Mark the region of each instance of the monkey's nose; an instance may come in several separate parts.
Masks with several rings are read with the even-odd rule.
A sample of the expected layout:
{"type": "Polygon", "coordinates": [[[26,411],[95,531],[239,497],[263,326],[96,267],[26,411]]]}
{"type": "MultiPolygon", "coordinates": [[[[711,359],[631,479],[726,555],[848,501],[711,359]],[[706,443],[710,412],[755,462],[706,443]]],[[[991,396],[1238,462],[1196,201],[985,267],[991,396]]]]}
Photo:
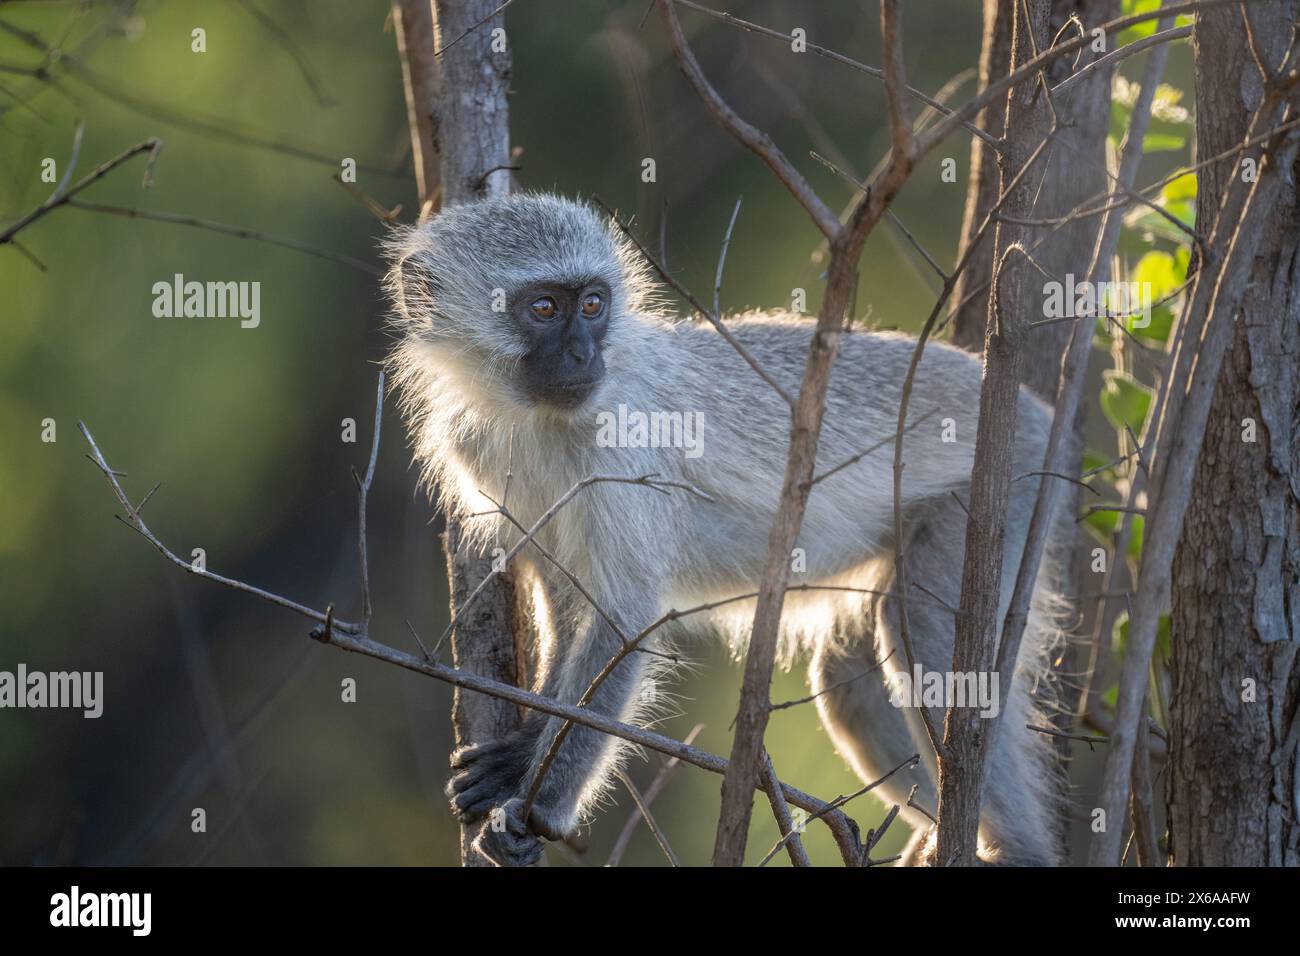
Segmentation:
{"type": "Polygon", "coordinates": [[[591,351],[586,345],[571,344],[568,349],[568,353],[578,365],[584,365],[591,359],[591,351]]]}

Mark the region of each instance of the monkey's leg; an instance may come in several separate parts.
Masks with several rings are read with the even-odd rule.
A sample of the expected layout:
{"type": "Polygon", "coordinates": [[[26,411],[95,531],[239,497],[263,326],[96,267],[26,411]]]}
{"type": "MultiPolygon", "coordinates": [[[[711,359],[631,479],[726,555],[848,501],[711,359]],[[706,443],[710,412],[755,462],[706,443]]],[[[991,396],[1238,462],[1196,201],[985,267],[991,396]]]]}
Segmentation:
{"type": "MultiPolygon", "coordinates": [[[[980,830],[981,854],[998,863],[1025,865],[1054,865],[1061,861],[1055,822],[1055,757],[1048,738],[1027,729],[1027,724],[1041,724],[1040,708],[1032,696],[1040,656],[1041,620],[1035,617],[1024,640],[1015,673],[998,687],[999,735],[989,760],[983,795],[980,830]]],[[[965,535],[965,514],[954,501],[931,502],[905,518],[912,533],[905,549],[911,598],[908,603],[909,631],[918,662],[925,672],[950,673],[956,621],[952,612],[910,585],[921,585],[951,607],[959,604],[965,535]]],[[[1003,589],[997,620],[1000,627],[1012,589],[1033,502],[1033,489],[1027,489],[1010,502],[1006,540],[1007,566],[1003,571],[1003,589]]],[[[898,641],[898,617],[894,600],[884,600],[877,624],[885,631],[878,643],[885,651],[896,650],[890,664],[907,659],[898,641]]],[[[935,763],[917,708],[905,707],[914,736],[920,726],[924,761],[933,776],[935,763]]],[[[893,589],[892,569],[876,587],[887,592],[893,589]]],[[[934,813],[937,799],[926,808],[934,813]]]]}
{"type": "MultiPolygon", "coordinates": [[[[855,618],[838,620],[835,632],[819,643],[809,667],[810,684],[822,722],[839,752],[865,784],[881,778],[916,753],[924,757],[916,768],[895,773],[875,791],[886,802],[899,804],[905,821],[914,828],[917,839],[923,836],[930,823],[924,815],[906,806],[912,786],[917,785],[916,803],[933,813],[936,790],[924,727],[909,727],[909,711],[892,706],[887,679],[896,672],[906,670],[905,655],[889,643],[892,637],[886,628],[877,627],[880,599],[872,599],[855,618]]],[[[882,581],[883,565],[878,563],[873,574],[867,577],[863,586],[882,592],[889,587],[888,577],[882,581]]]]}

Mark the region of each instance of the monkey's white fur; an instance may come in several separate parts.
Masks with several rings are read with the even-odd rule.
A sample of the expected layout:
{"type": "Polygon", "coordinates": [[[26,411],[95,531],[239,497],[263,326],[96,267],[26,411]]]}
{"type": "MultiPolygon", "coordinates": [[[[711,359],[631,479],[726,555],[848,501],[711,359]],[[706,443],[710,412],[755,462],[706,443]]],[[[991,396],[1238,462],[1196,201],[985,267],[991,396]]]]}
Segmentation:
{"type": "MultiPolygon", "coordinates": [[[[483,492],[500,502],[510,471],[509,507],[526,528],[576,483],[592,475],[656,476],[693,485],[713,499],[611,483],[586,487],[537,537],[629,634],[634,634],[672,607],[680,610],[756,590],[782,483],[789,437],[789,412],[783,401],[710,326],[663,315],[645,265],[612,224],[586,207],[549,195],[518,195],[447,210],[427,225],[393,237],[390,281],[398,341],[389,362],[422,473],[446,507],[473,514],[494,508],[483,492]],[[492,307],[531,282],[584,283],[602,279],[612,291],[603,383],[578,409],[563,410],[530,402],[513,376],[526,348],[509,313],[492,307]],[[628,410],[702,415],[702,455],[688,459],[681,448],[600,447],[597,414],[628,410]]],[[[917,800],[933,813],[936,801],[934,758],[917,711],[891,705],[886,685],[906,669],[892,601],[846,591],[803,591],[787,595],[781,660],[810,656],[810,683],[820,715],[837,748],[864,780],[874,780],[915,752],[924,757],[917,771],[898,774],[880,788],[885,799],[905,805],[912,783],[920,783],[917,800]]],[[[916,374],[909,421],[931,416],[905,435],[904,517],[909,578],[954,607],[959,601],[965,515],[953,496],[967,497],[977,423],[981,370],[975,355],[931,342],[916,374]]],[[[1055,563],[1048,557],[1010,687],[1001,687],[1002,719],[984,796],[981,854],[1007,863],[1060,863],[1062,781],[1050,738],[1025,728],[1047,721],[1049,655],[1060,634],[1053,608],[1055,563]]],[[[807,566],[790,583],[892,590],[892,447],[892,443],[813,487],[799,539],[807,566]]],[[[894,332],[845,333],[831,383],[816,465],[820,474],[894,433],[901,389],[915,339],[894,332]]],[[[546,630],[537,689],[573,704],[618,645],[618,637],[532,548],[517,559],[543,587],[546,630]]],[[[570,832],[599,793],[623,745],[576,727],[546,779],[537,808],[550,832],[570,832]]],[[[799,387],[812,323],[805,316],[749,313],[724,320],[753,356],[793,395],[799,387]]],[[[939,602],[912,587],[908,619],[918,661],[927,672],[951,669],[954,616],[939,602]]],[[[624,719],[642,719],[653,681],[664,678],[663,658],[631,656],[604,685],[591,706],[624,719]]],[[[1040,469],[1051,417],[1042,401],[1021,392],[1013,475],[1040,469]]],[[[684,620],[649,646],[707,631],[721,632],[739,655],[754,611],[749,600],[684,620]]],[[[999,622],[1009,599],[1039,479],[1013,482],[999,622]]],[[[539,720],[517,750],[526,782],[559,722],[539,720]]],[[[479,542],[510,547],[519,534],[495,517],[468,521],[479,542]]],[[[905,807],[903,814],[921,835],[929,825],[924,816],[905,807]]]]}

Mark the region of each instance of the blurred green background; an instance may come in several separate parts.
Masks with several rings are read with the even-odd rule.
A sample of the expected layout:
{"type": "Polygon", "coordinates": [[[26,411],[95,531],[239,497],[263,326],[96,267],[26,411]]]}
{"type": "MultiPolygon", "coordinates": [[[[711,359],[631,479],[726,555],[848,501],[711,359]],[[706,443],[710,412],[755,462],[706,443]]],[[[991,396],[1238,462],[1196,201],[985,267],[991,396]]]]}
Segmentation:
{"type": "MultiPolygon", "coordinates": [[[[355,504],[349,466],[365,464],[377,364],[387,349],[376,277],[332,260],[198,229],[62,207],[19,235],[25,251],[0,247],[0,669],[103,670],[107,703],[99,721],[58,710],[0,711],[0,863],[454,864],[457,833],[441,793],[451,741],[447,686],[306,640],[307,623],[293,614],[185,575],[114,518],[115,502],[75,426],[84,419],[135,499],[162,482],[146,511],[152,528],[181,556],[204,547],[209,568],[349,617],[356,613],[355,504]],[[235,319],[155,319],[152,286],[178,273],[189,279],[261,282],[261,326],[242,330],[235,319]],[[358,421],[356,445],[340,441],[342,419],[358,421]],[[206,809],[207,833],[191,833],[191,811],[206,809]],[[339,700],[345,676],[358,682],[356,703],[339,700]],[[57,441],[41,441],[44,418],[56,420],[57,441]]],[[[63,177],[77,119],[86,121],[76,178],[148,136],[164,140],[151,189],[142,190],[143,156],[114,171],[79,198],[235,224],[373,263],[384,226],[333,180],[344,157],[358,161],[358,186],[410,222],[416,206],[400,74],[386,3],[350,1],[13,3],[0,3],[0,220],[14,221],[51,194],[40,167],[49,156],[63,177]],[[206,30],[206,53],[190,51],[194,28],[206,30]]],[[[784,306],[797,285],[818,302],[817,234],[762,165],[717,129],[666,53],[660,22],[641,0],[518,0],[506,15],[514,62],[511,126],[524,186],[600,196],[630,215],[655,247],[665,213],[668,266],[705,298],[734,201],[744,195],[722,292],[725,308],[784,306]],[[640,182],[643,156],[657,159],[657,183],[640,182]]],[[[888,149],[880,85],[866,76],[684,11],[682,16],[706,72],[742,115],[769,131],[833,206],[848,200],[847,186],[807,155],[812,148],[864,177],[888,149]]],[[[398,421],[389,408],[369,519],[377,640],[414,651],[404,620],[435,636],[446,624],[446,595],[436,516],[416,488],[398,421]]],[[[909,3],[909,81],[930,92],[979,58],[978,3],[909,3]]],[[[895,209],[924,245],[952,261],[964,202],[968,141],[956,137],[911,182],[895,209]],[[959,183],[942,184],[937,166],[946,155],[958,159],[959,183]]],[[[858,312],[881,324],[915,329],[932,303],[931,283],[891,230],[879,229],[867,245],[858,312]]],[[[879,63],[875,3],[729,2],[731,12],[879,63]]],[[[827,799],[859,785],[806,706],[776,713],[767,738],[781,777],[827,799]]],[[[680,737],[701,722],[700,747],[727,754],[740,674],[719,647],[700,647],[665,733],[680,737]]],[[[684,864],[710,859],[721,778],[683,767],[654,810],[684,864]]],[[[603,863],[631,805],[622,792],[593,825],[587,863],[603,863]]],[[[765,807],[755,814],[749,856],[758,860],[777,837],[765,807]]],[[[664,859],[642,826],[623,862],[658,864],[664,859]]],[[[807,846],[817,863],[839,860],[825,829],[810,826],[807,846]]],[[[866,796],[849,807],[864,828],[877,825],[888,808],[866,796]]],[[[774,701],[806,694],[802,670],[779,676],[774,701]]],[[[650,754],[629,770],[644,788],[660,763],[650,754]]],[[[897,824],[879,853],[897,851],[908,834],[897,824]]]]}

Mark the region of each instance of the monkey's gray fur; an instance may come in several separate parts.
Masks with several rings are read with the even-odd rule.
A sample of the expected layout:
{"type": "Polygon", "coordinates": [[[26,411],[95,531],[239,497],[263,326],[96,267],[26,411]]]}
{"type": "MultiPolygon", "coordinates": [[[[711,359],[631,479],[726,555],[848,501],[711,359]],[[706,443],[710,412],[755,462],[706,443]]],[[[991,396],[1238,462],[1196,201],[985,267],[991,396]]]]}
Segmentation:
{"type": "MultiPolygon", "coordinates": [[[[423,478],[439,492],[443,506],[471,513],[491,510],[512,471],[508,506],[526,528],[576,483],[592,475],[655,476],[694,485],[713,500],[611,482],[586,487],[537,537],[631,636],[673,607],[680,610],[756,590],[782,483],[789,437],[789,408],[712,327],[664,315],[647,268],[614,224],[585,206],[551,195],[525,194],[449,208],[426,225],[397,234],[388,247],[397,344],[389,361],[423,478]],[[607,330],[598,346],[606,371],[590,395],[573,407],[535,401],[520,382],[530,343],[513,311],[539,285],[578,290],[596,283],[608,288],[607,330]],[[695,413],[702,418],[702,454],[691,459],[674,447],[601,447],[596,416],[624,405],[629,411],[695,413]]],[[[782,660],[807,656],[816,706],[837,749],[864,781],[874,780],[915,752],[923,755],[916,772],[897,774],[879,789],[917,830],[907,858],[916,859],[929,822],[905,803],[914,782],[921,807],[936,809],[935,760],[916,708],[891,704],[888,689],[907,671],[893,599],[827,590],[790,593],[785,604],[782,660]]],[[[906,434],[903,500],[909,580],[940,598],[909,589],[909,624],[918,664],[927,672],[950,672],[955,618],[962,570],[967,496],[978,417],[981,365],[975,355],[931,342],[916,374],[909,421],[931,416],[906,434]]],[[[1045,723],[1053,703],[1045,676],[1060,632],[1054,561],[1048,556],[1009,690],[1001,690],[1002,720],[982,803],[981,856],[997,862],[1048,865],[1062,862],[1062,776],[1050,738],[1025,727],[1045,723]]],[[[540,839],[570,836],[591,811],[626,745],[584,727],[573,728],[548,774],[528,822],[517,819],[521,797],[561,722],[535,715],[510,739],[484,743],[453,756],[452,808],[471,821],[502,805],[511,824],[502,835],[484,826],[482,846],[502,863],[536,860],[540,839]]],[[[807,567],[790,582],[891,592],[893,575],[892,444],[814,486],[798,541],[807,567]]],[[[914,340],[903,334],[859,331],[845,334],[830,385],[816,468],[819,474],[892,435],[914,340]]],[[[532,582],[544,639],[535,690],[573,704],[620,644],[612,628],[534,549],[526,547],[515,561],[532,582]]],[[[749,313],[725,319],[737,339],[792,394],[799,389],[811,328],[808,318],[788,313],[749,313]]],[[[645,720],[665,671],[664,656],[633,654],[601,685],[592,709],[626,720],[645,720]]],[[[685,619],[647,645],[659,650],[692,634],[721,632],[739,655],[754,607],[748,600],[685,619]]],[[[1051,414],[1041,400],[1021,392],[1013,476],[1041,469],[1051,414]]],[[[1000,621],[1008,603],[1039,480],[1029,477],[1012,483],[1000,621]]],[[[519,534],[502,520],[490,515],[467,522],[481,543],[510,548],[519,534]]],[[[1053,548],[1069,540],[1058,527],[1053,548]]]]}

